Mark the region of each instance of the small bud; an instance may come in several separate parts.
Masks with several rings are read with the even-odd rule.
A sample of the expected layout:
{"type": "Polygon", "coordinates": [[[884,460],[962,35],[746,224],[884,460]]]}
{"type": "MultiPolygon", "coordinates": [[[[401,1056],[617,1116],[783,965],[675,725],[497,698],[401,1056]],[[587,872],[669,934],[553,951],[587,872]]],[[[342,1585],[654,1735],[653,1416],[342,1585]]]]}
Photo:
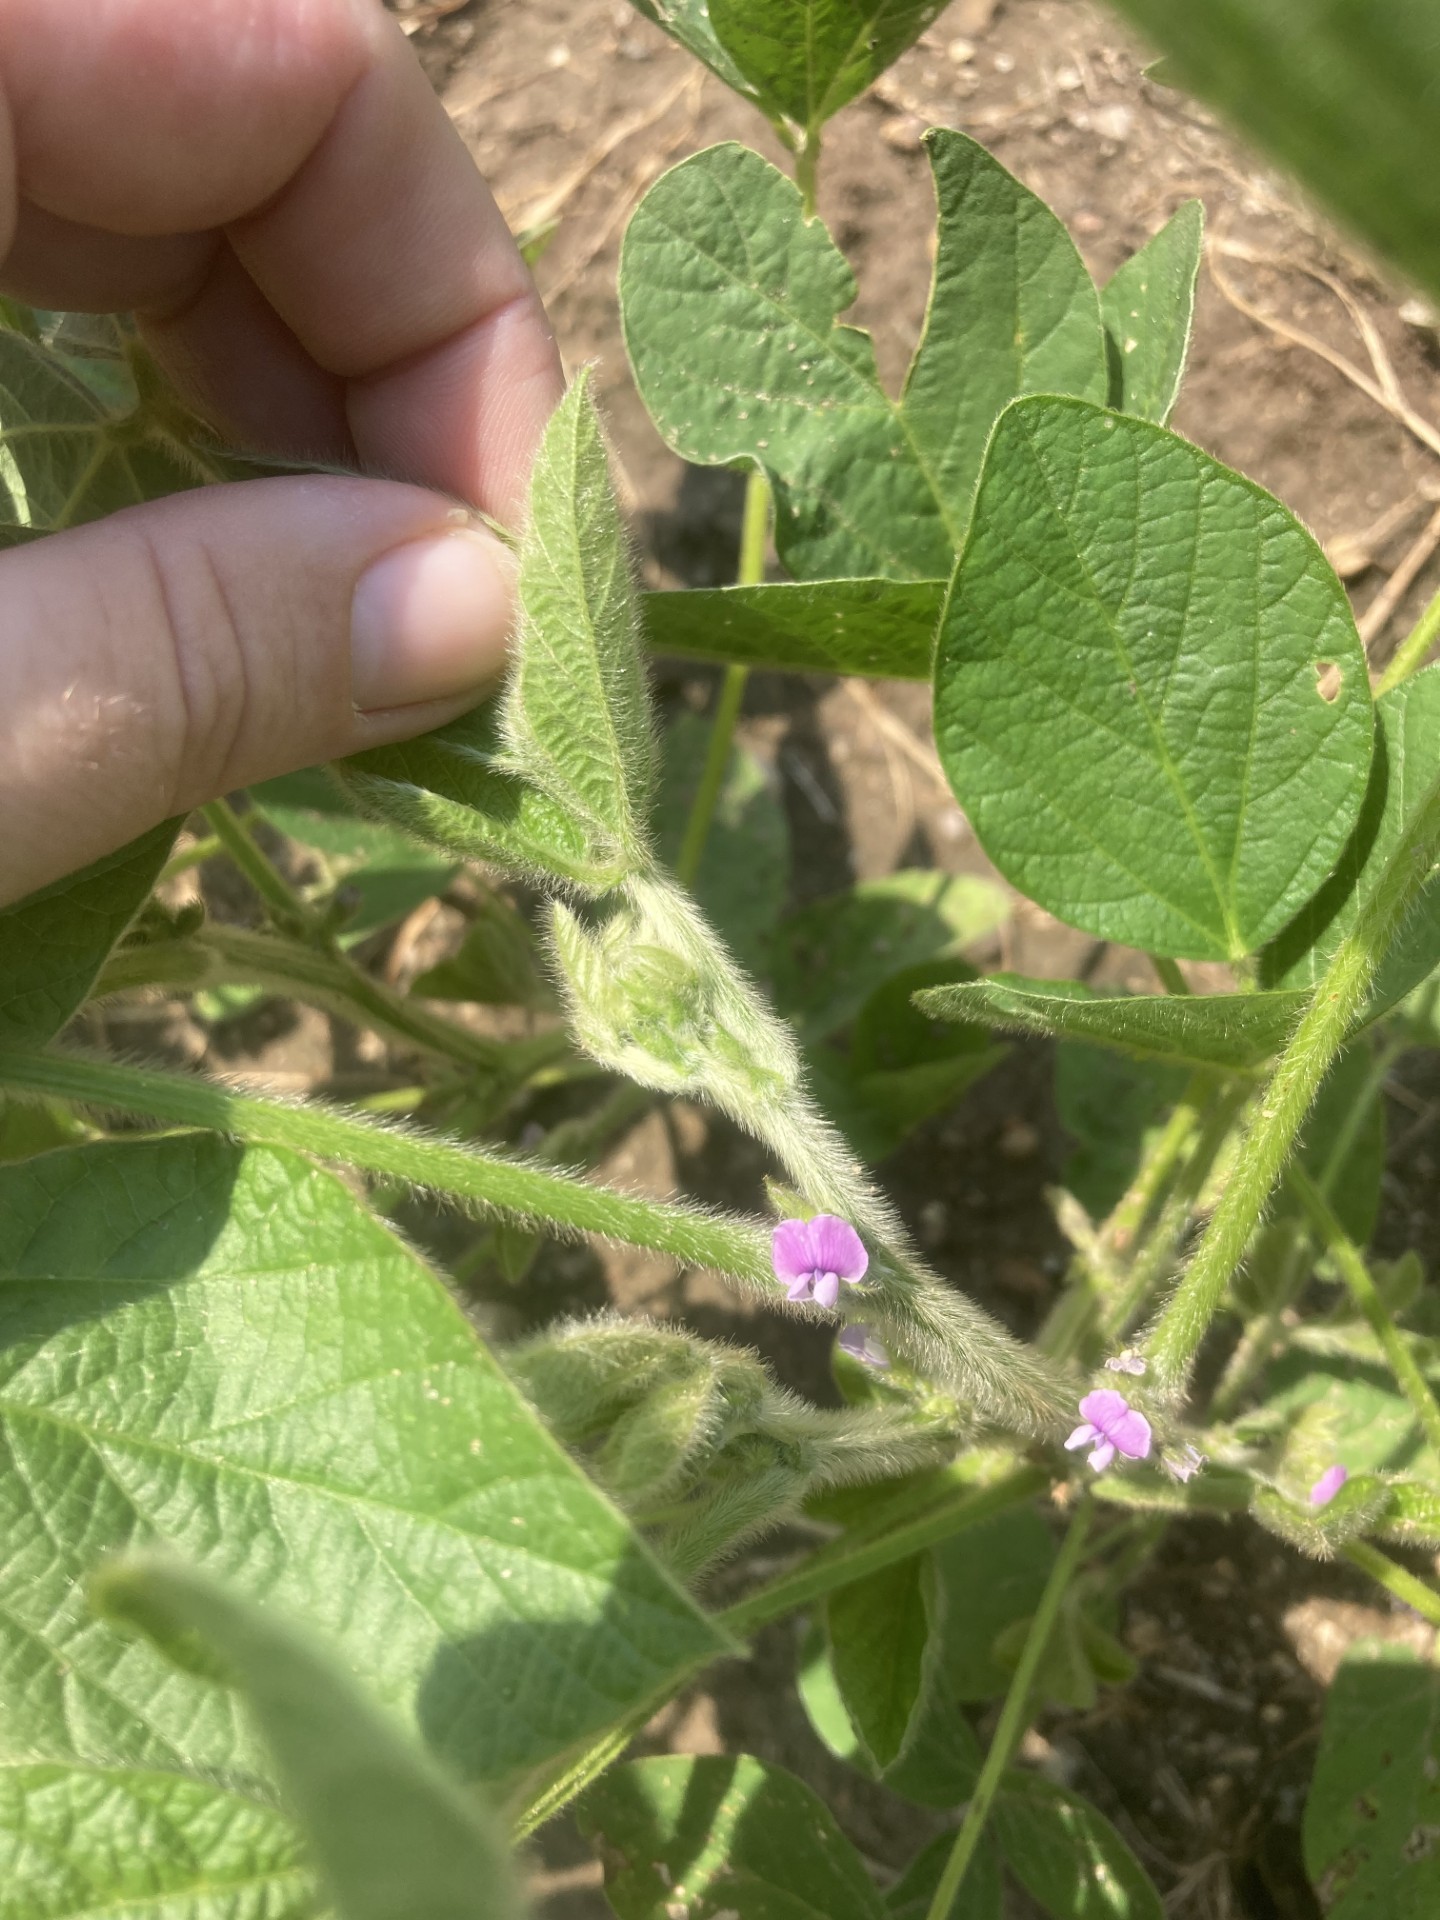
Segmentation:
{"type": "Polygon", "coordinates": [[[845,1327],[839,1335],[838,1342],[840,1349],[866,1365],[878,1368],[888,1368],[890,1364],[888,1352],[865,1323],[856,1323],[845,1327]]]}
{"type": "Polygon", "coordinates": [[[1337,1463],[1328,1468],[1311,1487],[1309,1494],[1309,1504],[1313,1507],[1322,1507],[1328,1504],[1346,1483],[1349,1477],[1347,1468],[1337,1463]]]}

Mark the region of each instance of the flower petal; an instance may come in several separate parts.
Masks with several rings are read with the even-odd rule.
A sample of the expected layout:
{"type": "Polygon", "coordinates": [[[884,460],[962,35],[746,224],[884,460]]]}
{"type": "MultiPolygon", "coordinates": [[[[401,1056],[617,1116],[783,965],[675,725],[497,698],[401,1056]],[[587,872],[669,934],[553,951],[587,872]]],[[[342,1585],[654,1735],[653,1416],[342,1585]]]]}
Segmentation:
{"type": "Polygon", "coordinates": [[[1116,1447],[1107,1440],[1098,1445],[1090,1454],[1088,1463],[1094,1471],[1100,1472],[1109,1467],[1116,1455],[1116,1447]]]}
{"type": "Polygon", "coordinates": [[[817,1214],[808,1224],[813,1266],[822,1273],[832,1273],[852,1284],[864,1277],[868,1267],[868,1254],[855,1229],[845,1220],[829,1214],[817,1214]]]}
{"type": "Polygon", "coordinates": [[[1137,1410],[1127,1409],[1124,1415],[1110,1424],[1106,1430],[1107,1437],[1123,1455],[1134,1459],[1143,1459],[1150,1454],[1152,1443],[1152,1430],[1148,1419],[1137,1410]]]}
{"type": "Polygon", "coordinates": [[[809,1300],[813,1294],[813,1275],[809,1270],[802,1273],[788,1283],[786,1291],[788,1299],[792,1301],[809,1300]]]}
{"type": "Polygon", "coordinates": [[[802,1277],[808,1278],[817,1264],[811,1256],[810,1223],[802,1220],[789,1219],[777,1223],[772,1232],[772,1265],[778,1278],[786,1282],[792,1282],[802,1277]]]}
{"type": "Polygon", "coordinates": [[[879,1368],[886,1368],[890,1364],[888,1354],[882,1343],[874,1337],[866,1323],[856,1323],[845,1327],[839,1336],[838,1345],[845,1351],[864,1364],[879,1368]]]}
{"type": "Polygon", "coordinates": [[[811,1297],[821,1306],[833,1310],[838,1302],[840,1283],[839,1276],[831,1270],[815,1275],[811,1297]]]}
{"type": "Polygon", "coordinates": [[[1079,1409],[1082,1415],[1109,1437],[1113,1423],[1124,1418],[1130,1411],[1129,1404],[1122,1393],[1113,1388],[1102,1388],[1091,1392],[1080,1400],[1079,1409]]]}
{"type": "Polygon", "coordinates": [[[1076,1427],[1064,1444],[1066,1450],[1074,1450],[1100,1438],[1099,1430],[1087,1422],[1076,1427]]]}
{"type": "Polygon", "coordinates": [[[1312,1506],[1318,1507],[1328,1504],[1346,1483],[1348,1479],[1348,1470],[1342,1465],[1337,1463],[1328,1468],[1313,1485],[1309,1494],[1309,1501],[1312,1506]]]}

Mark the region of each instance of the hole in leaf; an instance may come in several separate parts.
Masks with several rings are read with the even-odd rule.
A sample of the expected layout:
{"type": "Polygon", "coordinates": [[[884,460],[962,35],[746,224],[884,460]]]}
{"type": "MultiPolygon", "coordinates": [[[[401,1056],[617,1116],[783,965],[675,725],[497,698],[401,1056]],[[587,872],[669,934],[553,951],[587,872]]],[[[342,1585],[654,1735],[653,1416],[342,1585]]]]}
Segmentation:
{"type": "Polygon", "coordinates": [[[1342,671],[1335,662],[1322,660],[1315,663],[1315,671],[1317,679],[1317,690],[1321,698],[1328,703],[1333,703],[1338,696],[1342,683],[1342,671]]]}

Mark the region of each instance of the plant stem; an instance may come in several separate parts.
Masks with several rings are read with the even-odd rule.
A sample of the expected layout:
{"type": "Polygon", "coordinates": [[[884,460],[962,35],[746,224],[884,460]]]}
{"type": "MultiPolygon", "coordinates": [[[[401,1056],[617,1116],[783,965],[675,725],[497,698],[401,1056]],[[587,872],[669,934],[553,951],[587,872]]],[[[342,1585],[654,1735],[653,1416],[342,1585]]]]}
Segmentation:
{"type": "Polygon", "coordinates": [[[1190,990],[1175,959],[1163,955],[1149,954],[1151,964],[1167,994],[1178,996],[1189,996],[1190,990]]]}
{"type": "Polygon", "coordinates": [[[1440,1626],[1440,1594],[1370,1543],[1357,1540],[1348,1543],[1340,1549],[1341,1556],[1369,1575],[1404,1604],[1412,1608],[1435,1626],[1440,1626]]]}
{"type": "Polygon", "coordinates": [[[807,222],[815,217],[817,210],[818,169],[821,147],[821,137],[819,127],[805,129],[794,149],[796,182],[800,189],[802,201],[802,216],[807,222]]]}
{"type": "MultiPolygon", "coordinates": [[[[693,890],[728,765],[733,737],[749,675],[746,665],[732,663],[726,668],[713,719],[705,762],[689,815],[675,871],[682,885],[693,890]]],[[[770,505],[770,486],[764,472],[755,468],[747,477],[737,580],[740,585],[761,584],[764,576],[770,505]]]]}
{"type": "Polygon", "coordinates": [[[1363,1009],[1372,980],[1416,893],[1429,874],[1440,829],[1440,778],[1434,778],[1368,898],[1362,902],[1351,931],[1343,938],[1258,1102],[1255,1117],[1242,1142],[1236,1166],[1192,1262],[1154,1326],[1147,1343],[1147,1356],[1160,1388],[1177,1400],[1184,1390],[1194,1358],[1286,1162],[1330,1064],[1347,1039],[1363,1009]]]}
{"type": "Polygon", "coordinates": [[[772,1301],[777,1297],[767,1230],[744,1219],[620,1193],[504,1155],[478,1152],[398,1124],[383,1125],[352,1113],[240,1094],[213,1082],[63,1053],[0,1050],[0,1087],[22,1094],[58,1097],[180,1126],[209,1129],[245,1142],[289,1149],[406,1182],[530,1225],[544,1226],[565,1235],[593,1234],[673,1256],[687,1264],[713,1268],[772,1301]]]}
{"type": "Polygon", "coordinates": [[[1378,698],[1409,677],[1421,667],[1432,646],[1440,635],[1440,592],[1437,592],[1425,608],[1415,627],[1400,645],[1384,670],[1374,689],[1374,696],[1378,698]]]}
{"type": "Polygon", "coordinates": [[[1201,1123],[1201,1116],[1215,1088],[1214,1075],[1205,1071],[1196,1071],[1188,1082],[1173,1113],[1138,1172],[1135,1180],[1116,1206],[1102,1229],[1104,1239],[1115,1252],[1127,1254],[1158,1208],[1164,1192],[1194,1140],[1201,1123]]]}
{"type": "Polygon", "coordinates": [[[206,861],[222,849],[222,843],[218,835],[212,834],[196,840],[171,857],[162,870],[157,884],[162,883],[206,861]]]}
{"type": "Polygon", "coordinates": [[[1331,1255],[1354,1302],[1375,1335],[1402,1390],[1411,1405],[1431,1447],[1440,1455],[1440,1409],[1409,1347],[1385,1305],[1364,1258],[1335,1215],[1324,1194],[1297,1160],[1286,1169],[1286,1182],[1303,1207],[1317,1235],[1331,1255]]]}
{"type": "Polygon", "coordinates": [[[972,1797],[928,1911],[926,1920],[948,1920],[981,1836],[1002,1777],[1026,1724],[1034,1681],[1067,1588],[1078,1567],[1091,1516],[1090,1500],[1082,1496],[1031,1622],[1020,1658],[1006,1695],[1000,1718],[972,1797]]]}
{"type": "Polygon", "coordinates": [[[989,1487],[979,1489],[965,1482],[917,1515],[872,1535],[869,1529],[843,1537],[820,1549],[797,1568],[772,1581],[716,1616],[719,1626],[738,1637],[748,1635],[769,1622],[941,1542],[1034,1496],[1046,1487],[1049,1476],[1039,1467],[1026,1467],[989,1487]]]}
{"type": "Polygon", "coordinates": [[[223,797],[205,805],[201,811],[212,833],[242,872],[281,926],[288,931],[298,929],[311,934],[316,928],[316,919],[311,910],[257,846],[245,824],[223,797]]]}

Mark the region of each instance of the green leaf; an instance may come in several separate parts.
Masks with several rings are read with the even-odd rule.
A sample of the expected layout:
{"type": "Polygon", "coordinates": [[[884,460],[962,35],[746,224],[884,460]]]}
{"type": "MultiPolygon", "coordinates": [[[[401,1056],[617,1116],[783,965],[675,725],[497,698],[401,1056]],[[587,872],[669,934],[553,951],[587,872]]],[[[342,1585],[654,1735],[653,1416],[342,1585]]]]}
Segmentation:
{"type": "Polygon", "coordinates": [[[359,817],[343,788],[321,767],[267,781],[249,790],[251,801],[269,823],[292,840],[323,855],[330,879],[343,884],[348,905],[340,941],[345,946],[399,919],[444,890],[459,869],[452,859],[438,857],[393,827],[359,817]]]}
{"type": "Polygon", "coordinates": [[[343,1920],[405,1920],[422,1911],[427,1920],[510,1920],[522,1911],[510,1860],[498,1827],[474,1796],[466,1793],[360,1691],[332,1652],[283,1616],[241,1600],[214,1580],[166,1556],[140,1555],[107,1563],[91,1584],[92,1602],[108,1621],[149,1637],[166,1656],[178,1641],[186,1654],[195,1642],[227,1668],[274,1757],[285,1803],[304,1831],[343,1920]]]}
{"type": "MultiPolygon", "coordinates": [[[[1309,988],[1319,980],[1409,825],[1429,783],[1440,769],[1440,667],[1431,667],[1395,688],[1376,703],[1376,742],[1369,783],[1360,817],[1330,879],[1260,957],[1263,984],[1309,988]]],[[[1373,1021],[1422,983],[1440,963],[1440,868],[1430,873],[1372,985],[1363,1018],[1373,1021]]]]}
{"type": "Polygon", "coordinates": [[[1065,1036],[1109,1047],[1142,1058],[1240,1071],[1254,1070],[1283,1046],[1309,1001],[1302,991],[1204,996],[1098,995],[1076,982],[1050,982],[1003,974],[972,982],[927,988],[914,996],[917,1008],[933,1017],[982,1024],[1002,1031],[1065,1036]]]}
{"type": "Polygon", "coordinates": [[[630,0],[638,11],[682,45],[743,98],[759,104],[757,92],[717,38],[710,21],[707,0],[630,0]]]}
{"type": "Polygon", "coordinates": [[[1082,1042],[1064,1039],[1056,1050],[1055,1094],[1058,1118],[1076,1145],[1062,1168],[1062,1183],[1096,1220],[1104,1218],[1128,1189],[1158,1128],[1186,1088],[1189,1072],[1175,1065],[1119,1054],[1082,1042]]]}
{"type": "Polygon", "coordinates": [[[620,285],[625,341],[642,398],[667,444],[695,463],[763,465],[776,487],[776,543],[786,564],[801,578],[864,573],[929,580],[949,571],[954,543],[895,406],[879,385],[870,336],[837,322],[857,293],[853,274],[820,222],[803,220],[798,188],[749,149],[727,143],[687,159],[657,180],[631,218],[622,247],[620,285]]]}
{"type": "Polygon", "coordinates": [[[1440,1907],[1440,1680],[1432,1666],[1401,1645],[1362,1641],[1348,1650],[1328,1695],[1319,1751],[1303,1821],[1303,1858],[1331,1920],[1428,1920],[1440,1907]]]}
{"type": "Polygon", "coordinates": [[[194,485],[198,476],[165,451],[147,443],[144,423],[134,412],[137,399],[124,378],[109,405],[69,357],[16,331],[0,331],[0,547],[20,538],[92,520],[123,507],[194,485]]]}
{"type": "MultiPolygon", "coordinates": [[[[705,915],[724,937],[739,964],[752,973],[763,972],[770,940],[787,898],[790,873],[790,838],[788,821],[774,774],[743,746],[733,744],[692,892],[705,915]]],[[[687,712],[672,725],[665,738],[662,780],[655,805],[653,830],[659,858],[672,867],[677,859],[705,760],[711,724],[707,718],[687,712]]]]}
{"type": "Polygon", "coordinates": [[[1374,732],[1367,674],[1346,595],[1311,535],[1272,497],[1168,431],[1068,399],[1018,400],[998,423],[986,461],[972,527],[941,621],[936,670],[936,744],[953,787],[992,860],[1017,887],[1060,918],[1100,936],[1177,957],[1240,960],[1275,934],[1329,873],[1360,813],[1374,732]]]}
{"type": "Polygon", "coordinates": [[[521,1782],[660,1694],[723,1644],[544,1429],[432,1273],[335,1179],[293,1154],[191,1134],[87,1146],[0,1168],[0,1418],[5,1464],[0,1476],[0,1759],[134,1766],[225,1778],[264,1766],[233,1701],[171,1673],[145,1648],[117,1646],[84,1612],[80,1583],[102,1554],[163,1541],[251,1597],[294,1610],[335,1638],[346,1664],[467,1780],[521,1782]]]}
{"type": "Polygon", "coordinates": [[[1095,287],[1065,227],[1046,206],[973,139],[954,131],[934,128],[926,136],[939,208],[938,244],[926,327],[905,382],[903,416],[959,546],[992,429],[1005,407],[1023,393],[1068,394],[1103,404],[1108,386],[1106,347],[1095,287]]]}
{"type": "Polygon", "coordinates": [[[1198,272],[1203,247],[1204,209],[1199,199],[1184,202],[1168,222],[1113,275],[1101,294],[1101,312],[1106,334],[1110,378],[1108,403],[1114,410],[1165,425],[1178,397],[1189,347],[1198,272]]]}
{"type": "Polygon", "coordinates": [[[146,900],[169,854],[181,822],[173,820],[161,824],[128,845],[0,911],[0,1044],[39,1045],[53,1038],[83,1004],[110,953],[146,900]]]}
{"type": "Polygon", "coordinates": [[[74,1765],[19,1758],[0,1761],[0,1920],[81,1920],[81,1916],[112,1912],[129,1920],[319,1920],[325,1905],[304,1860],[302,1842],[293,1825],[245,1784],[225,1785],[136,1766],[74,1765]]]}
{"type": "Polygon", "coordinates": [[[811,133],[860,93],[907,49],[939,14],[946,0],[792,0],[780,7],[771,0],[709,0],[709,19],[714,35],[754,90],[760,104],[772,118],[782,116],[811,133]]]}
{"type": "Polygon", "coordinates": [[[796,1685],[803,1707],[815,1733],[831,1753],[871,1777],[873,1771],[840,1691],[829,1649],[821,1629],[812,1620],[803,1637],[796,1685]]]}
{"type": "Polygon", "coordinates": [[[816,1794],[789,1773],[751,1758],[673,1756],[630,1763],[613,1769],[584,1795],[576,1812],[581,1829],[600,1846],[605,1868],[607,1897],[620,1920],[668,1920],[677,1907],[701,1920],[717,1920],[725,1912],[740,1920],[883,1920],[884,1910],[860,1859],[816,1794]]]}
{"type": "Polygon", "coordinates": [[[1311,1441],[1316,1476],[1323,1466],[1340,1459],[1353,1474],[1406,1471],[1440,1480],[1440,1465],[1426,1449],[1410,1403],[1399,1393],[1377,1347],[1372,1347],[1368,1358],[1348,1347],[1327,1355],[1303,1348],[1283,1353],[1268,1369],[1266,1399],[1257,1416],[1266,1427],[1298,1428],[1311,1441]]]}
{"type": "Polygon", "coordinates": [[[1055,1549],[1048,1527],[1035,1509],[1022,1506],[972,1528],[932,1551],[942,1593],[943,1683],[949,1698],[960,1701],[986,1700],[1004,1694],[1010,1678],[1009,1669],[995,1657],[994,1643],[1008,1626],[1035,1613],[1054,1559],[1055,1549]]]}
{"type": "Polygon", "coordinates": [[[946,587],[941,580],[833,579],[643,594],[640,603],[648,643],[658,653],[790,670],[926,680],[931,675],[935,633],[946,587]]]}
{"type": "Polygon", "coordinates": [[[627,547],[610,479],[608,454],[586,373],[579,375],[550,419],[532,470],[527,520],[520,550],[516,658],[504,690],[504,728],[509,764],[586,828],[596,860],[612,862],[618,876],[647,860],[646,826],[655,777],[651,720],[627,547]]]}
{"type": "Polygon", "coordinates": [[[876,990],[904,969],[985,937],[1005,922],[1011,907],[1010,897],[996,883],[973,876],[950,876],[930,870],[903,869],[891,875],[859,883],[849,891],[811,903],[785,918],[777,929],[770,970],[775,1002],[808,1040],[820,1039],[849,1024],[876,990]]]}
{"type": "Polygon", "coordinates": [[[1165,53],[1163,80],[1209,100],[1401,268],[1440,295],[1440,181],[1430,160],[1434,102],[1440,82],[1440,52],[1431,0],[1391,0],[1383,7],[1364,0],[1215,0],[1202,7],[1176,7],[1171,0],[1118,0],[1120,10],[1165,53]]]}
{"type": "Polygon", "coordinates": [[[881,389],[870,336],[837,322],[856,295],[854,275],[820,223],[804,220],[798,188],[756,154],[734,145],[712,148],[683,162],[657,181],[633,216],[621,252],[621,302],[627,347],[644,402],[670,447],[700,464],[754,464],[769,473],[777,495],[776,541],[782,559],[801,579],[867,573],[926,582],[948,571],[965,530],[985,445],[997,415],[1018,393],[1059,390],[1103,401],[1108,378],[1097,296],[1070,238],[1053,214],[968,136],[938,129],[927,137],[940,211],[936,263],[928,324],[898,404],[881,389]],[[692,344],[702,334],[710,345],[698,358],[692,344]]]}
{"type": "Polygon", "coordinates": [[[993,1815],[996,1833],[1009,1867],[1028,1892],[1056,1920],[1164,1920],[1160,1898],[1147,1874],[1111,1823],[1085,1799],[1035,1776],[1012,1770],[996,1800],[993,1815]]]}
{"type": "Polygon", "coordinates": [[[834,1593],[826,1604],[826,1628],[835,1680],[850,1718],[875,1768],[882,1772],[898,1757],[920,1698],[926,1675],[926,1650],[930,1639],[932,1599],[925,1590],[933,1580],[925,1555],[898,1563],[834,1593]]]}
{"type": "MultiPolygon", "coordinates": [[[[953,1833],[943,1833],[930,1842],[909,1866],[885,1899],[888,1920],[928,1920],[931,1904],[956,1840],[953,1833]]],[[[1003,1920],[1003,1887],[998,1855],[988,1835],[982,1837],[971,1860],[958,1896],[949,1910],[948,1920],[1003,1920]]]]}
{"type": "Polygon", "coordinates": [[[493,1005],[514,1005],[536,1010],[554,1009],[556,998],[541,969],[535,940],[528,925],[514,906],[498,894],[487,890],[480,895],[473,919],[458,952],[415,978],[411,991],[414,995],[493,1005]]]}

